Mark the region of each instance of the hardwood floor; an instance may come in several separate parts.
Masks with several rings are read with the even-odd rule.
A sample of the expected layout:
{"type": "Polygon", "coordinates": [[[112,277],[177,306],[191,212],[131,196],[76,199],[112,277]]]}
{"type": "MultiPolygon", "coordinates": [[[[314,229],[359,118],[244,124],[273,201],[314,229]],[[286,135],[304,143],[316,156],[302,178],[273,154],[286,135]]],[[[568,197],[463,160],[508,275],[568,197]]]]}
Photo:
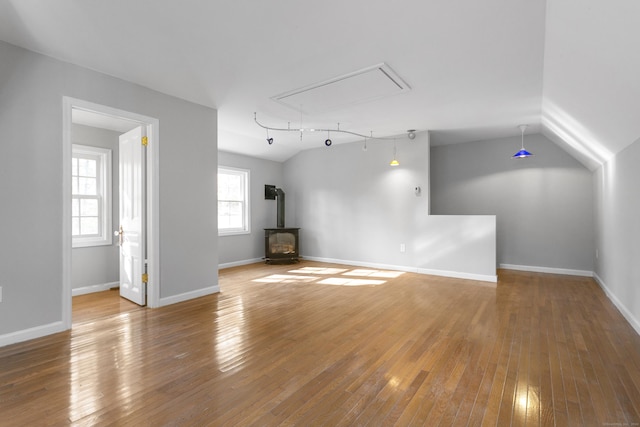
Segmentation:
{"type": "Polygon", "coordinates": [[[74,298],[72,331],[0,348],[0,426],[78,425],[161,425],[270,426],[274,425],[381,426],[551,425],[564,426],[640,425],[640,339],[592,279],[502,270],[497,286],[486,283],[413,274],[376,273],[355,267],[305,262],[292,266],[254,265],[220,271],[221,293],[158,309],[142,309],[118,297],[113,290],[74,298]]]}

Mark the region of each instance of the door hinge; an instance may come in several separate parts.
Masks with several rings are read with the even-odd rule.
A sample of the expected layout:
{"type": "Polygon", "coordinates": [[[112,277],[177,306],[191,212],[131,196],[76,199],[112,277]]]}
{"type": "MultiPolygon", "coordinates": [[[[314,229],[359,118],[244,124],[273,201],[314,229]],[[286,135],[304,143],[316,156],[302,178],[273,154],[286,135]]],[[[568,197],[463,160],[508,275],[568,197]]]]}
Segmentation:
{"type": "Polygon", "coordinates": [[[148,275],[149,274],[145,273],[143,274],[142,275],[142,282],[144,283],[148,283],[148,275]]]}
{"type": "Polygon", "coordinates": [[[146,136],[142,136],[141,141],[141,142],[143,146],[147,146],[148,144],[148,137],[146,136]]]}

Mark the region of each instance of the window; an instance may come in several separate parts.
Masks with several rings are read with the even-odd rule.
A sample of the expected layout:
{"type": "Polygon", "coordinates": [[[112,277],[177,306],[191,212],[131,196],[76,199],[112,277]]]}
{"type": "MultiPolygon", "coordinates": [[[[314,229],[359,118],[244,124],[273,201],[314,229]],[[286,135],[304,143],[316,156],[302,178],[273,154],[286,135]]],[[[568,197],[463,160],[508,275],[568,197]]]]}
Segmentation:
{"type": "Polygon", "coordinates": [[[79,247],[107,245],[112,244],[111,231],[111,150],[102,148],[73,144],[72,149],[72,247],[79,247]]]}
{"type": "Polygon", "coordinates": [[[218,167],[218,225],[219,235],[240,234],[246,234],[250,232],[249,206],[249,171],[245,170],[225,167],[218,167]]]}

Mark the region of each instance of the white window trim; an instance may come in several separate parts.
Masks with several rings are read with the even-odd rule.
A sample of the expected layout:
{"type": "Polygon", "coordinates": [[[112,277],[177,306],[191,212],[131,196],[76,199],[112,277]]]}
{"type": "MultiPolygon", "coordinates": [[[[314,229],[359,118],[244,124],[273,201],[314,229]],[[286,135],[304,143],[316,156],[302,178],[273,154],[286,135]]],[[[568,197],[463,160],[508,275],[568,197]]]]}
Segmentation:
{"type": "Polygon", "coordinates": [[[244,190],[245,194],[244,198],[245,200],[244,207],[245,227],[242,229],[229,229],[221,230],[218,226],[218,236],[228,236],[249,234],[251,233],[250,198],[250,170],[224,166],[218,166],[218,175],[221,171],[233,174],[241,174],[245,176],[245,183],[244,190]]]}
{"type": "Polygon", "coordinates": [[[112,189],[112,151],[109,149],[78,144],[72,144],[72,155],[76,154],[98,156],[100,164],[99,173],[100,185],[99,190],[102,196],[101,212],[102,222],[100,223],[102,232],[100,236],[85,237],[79,236],[72,236],[72,247],[76,248],[108,245],[112,245],[112,200],[113,196],[112,189]]]}

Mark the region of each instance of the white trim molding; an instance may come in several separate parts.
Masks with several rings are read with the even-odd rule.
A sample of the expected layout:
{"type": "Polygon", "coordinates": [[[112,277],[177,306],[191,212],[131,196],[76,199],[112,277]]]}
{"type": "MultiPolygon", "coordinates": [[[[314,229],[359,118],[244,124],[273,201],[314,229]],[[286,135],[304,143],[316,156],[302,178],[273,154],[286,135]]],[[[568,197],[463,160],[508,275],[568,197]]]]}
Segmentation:
{"type": "Polygon", "coordinates": [[[560,268],[546,267],[534,266],[516,265],[510,264],[500,264],[498,268],[504,269],[531,272],[548,273],[552,274],[569,275],[587,277],[593,277],[594,273],[591,271],[570,269],[560,268]]]}
{"type": "Polygon", "coordinates": [[[0,347],[33,339],[39,338],[56,333],[62,332],[68,329],[65,326],[63,321],[56,322],[31,328],[18,331],[3,335],[0,335],[0,347]]]}
{"type": "Polygon", "coordinates": [[[71,139],[72,109],[78,109],[116,117],[136,123],[146,128],[146,134],[148,139],[146,172],[147,190],[147,252],[148,292],[147,299],[148,307],[152,308],[161,306],[160,299],[161,280],[159,263],[160,259],[159,184],[159,148],[160,140],[158,119],[67,96],[62,96],[62,169],[63,175],[62,238],[62,320],[66,329],[70,329],[72,325],[72,315],[71,301],[72,297],[71,280],[71,252],[72,248],[71,227],[71,163],[72,143],[71,139]]]}
{"type": "MultiPolygon", "coordinates": [[[[81,219],[83,215],[80,203],[84,202],[82,198],[88,197],[98,202],[98,210],[99,230],[98,234],[93,236],[77,235],[72,235],[72,248],[112,245],[112,201],[113,197],[112,186],[112,149],[84,145],[72,143],[72,156],[74,160],[78,157],[95,161],[96,163],[96,193],[88,196],[76,193],[77,187],[72,192],[72,200],[78,200],[78,210],[75,215],[79,220],[78,228],[81,232],[81,219]]],[[[72,171],[72,179],[79,172],[79,170],[72,171]]]]}
{"type": "Polygon", "coordinates": [[[410,272],[421,274],[472,280],[496,283],[498,279],[497,275],[484,275],[469,273],[430,269],[384,264],[366,262],[335,259],[330,258],[312,257],[305,256],[300,258],[314,261],[338,264],[346,265],[367,267],[379,269],[392,270],[410,272]]]}
{"type": "Polygon", "coordinates": [[[425,269],[419,268],[417,272],[420,274],[431,275],[454,278],[471,280],[480,281],[486,282],[497,283],[498,279],[498,275],[485,275],[470,273],[460,272],[441,270],[425,269]]]}
{"type": "Polygon", "coordinates": [[[197,290],[176,295],[160,299],[158,307],[166,306],[185,301],[209,295],[221,292],[218,285],[197,290]]]}
{"type": "Polygon", "coordinates": [[[92,285],[83,287],[75,288],[72,289],[72,296],[82,295],[86,294],[99,292],[106,291],[119,286],[119,282],[115,281],[117,282],[112,282],[108,283],[92,285]]]}
{"type": "MultiPolygon", "coordinates": [[[[238,200],[221,200],[218,198],[218,216],[221,211],[219,206],[221,202],[241,202],[243,206],[243,213],[242,218],[243,226],[239,228],[220,228],[220,215],[218,218],[218,236],[231,236],[251,233],[251,219],[250,196],[250,188],[251,178],[249,169],[244,169],[219,165],[217,171],[218,181],[218,185],[220,185],[220,175],[229,175],[237,177],[241,177],[243,198],[242,201],[238,200]]],[[[220,188],[218,191],[218,197],[220,196],[220,188]]]]}
{"type": "Polygon", "coordinates": [[[218,267],[219,270],[227,268],[246,265],[253,264],[261,262],[264,262],[264,258],[255,258],[251,259],[243,260],[231,262],[219,264],[218,267]]]}
{"type": "Polygon", "coordinates": [[[338,264],[342,265],[351,266],[356,266],[373,268],[398,271],[411,272],[417,273],[417,269],[410,267],[375,263],[359,261],[345,260],[329,258],[308,256],[300,256],[301,259],[319,262],[338,264]]]}
{"type": "Polygon", "coordinates": [[[609,299],[616,307],[622,314],[639,336],[640,334],[640,322],[624,305],[606,285],[602,279],[596,274],[598,273],[593,273],[593,277],[609,299]]]}

